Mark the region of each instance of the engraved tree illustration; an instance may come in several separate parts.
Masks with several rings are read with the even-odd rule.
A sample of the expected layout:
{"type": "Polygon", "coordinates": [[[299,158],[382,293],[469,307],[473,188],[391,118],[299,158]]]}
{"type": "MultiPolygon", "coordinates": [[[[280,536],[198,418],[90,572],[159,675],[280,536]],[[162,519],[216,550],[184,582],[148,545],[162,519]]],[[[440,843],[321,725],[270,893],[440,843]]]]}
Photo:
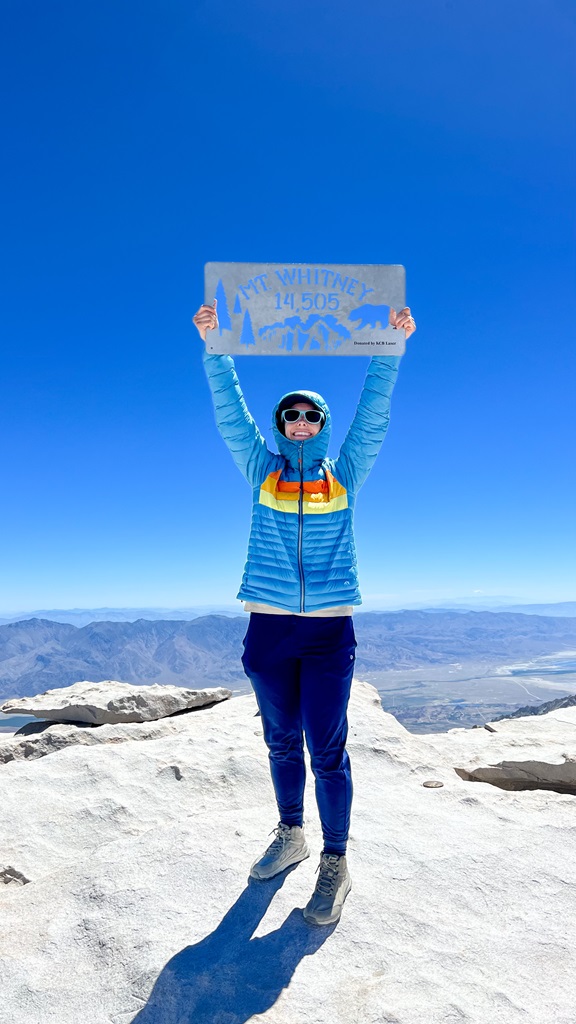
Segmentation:
{"type": "Polygon", "coordinates": [[[247,346],[256,344],[250,314],[248,310],[246,310],[244,316],[240,340],[240,344],[243,344],[247,346]]]}
{"type": "Polygon", "coordinates": [[[220,337],[222,334],[223,330],[232,330],[232,325],[228,307],[226,295],[222,280],[220,279],[217,284],[215,296],[217,300],[218,313],[219,329],[220,337]]]}

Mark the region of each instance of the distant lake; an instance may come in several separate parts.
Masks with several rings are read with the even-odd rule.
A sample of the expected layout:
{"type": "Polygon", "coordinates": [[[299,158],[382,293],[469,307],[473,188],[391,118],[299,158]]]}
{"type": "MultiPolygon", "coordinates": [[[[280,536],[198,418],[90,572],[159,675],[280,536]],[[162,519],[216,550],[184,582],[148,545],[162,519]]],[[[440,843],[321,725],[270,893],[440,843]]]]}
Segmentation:
{"type": "Polygon", "coordinates": [[[509,676],[533,676],[540,672],[544,672],[548,676],[562,676],[569,672],[576,672],[576,658],[567,660],[559,665],[554,665],[550,663],[544,664],[543,658],[532,664],[531,668],[519,669],[512,669],[509,676]]]}
{"type": "Polygon", "coordinates": [[[513,666],[507,667],[506,675],[514,676],[533,676],[540,673],[544,673],[547,675],[557,675],[568,674],[576,672],[576,657],[573,657],[571,651],[571,655],[565,658],[558,655],[547,656],[539,658],[523,666],[513,666]]]}

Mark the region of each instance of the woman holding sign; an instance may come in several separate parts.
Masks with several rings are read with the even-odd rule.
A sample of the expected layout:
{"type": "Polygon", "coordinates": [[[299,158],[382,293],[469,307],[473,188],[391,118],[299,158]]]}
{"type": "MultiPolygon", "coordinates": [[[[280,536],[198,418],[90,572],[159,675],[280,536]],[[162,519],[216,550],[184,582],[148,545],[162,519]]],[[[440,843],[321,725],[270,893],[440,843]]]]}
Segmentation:
{"type": "MultiPolygon", "coordinates": [[[[391,396],[401,357],[372,357],[356,413],[336,460],[327,456],[331,424],[329,408],[321,395],[304,390],[284,395],[273,409],[272,424],[279,453],[271,452],[247,409],[231,356],[204,353],[204,363],[214,402],[218,427],[237,465],[253,489],[253,513],[246,565],[239,596],[250,616],[242,662],[258,701],[280,819],[273,842],[251,868],[252,877],[265,880],[310,856],[303,829],[304,764],[303,735],[309,749],[324,842],[316,888],[303,914],[309,923],[331,924],[338,920],[351,883],[346,861],[352,791],[350,764],[346,750],[347,712],[356,648],[352,617],[353,606],[361,604],[352,523],[355,495],[370,472],[387,431],[391,396]]],[[[203,340],[218,324],[216,305],[202,305],[193,320],[203,340]]],[[[390,314],[390,324],[411,335],[417,328],[408,307],[390,314]]]]}

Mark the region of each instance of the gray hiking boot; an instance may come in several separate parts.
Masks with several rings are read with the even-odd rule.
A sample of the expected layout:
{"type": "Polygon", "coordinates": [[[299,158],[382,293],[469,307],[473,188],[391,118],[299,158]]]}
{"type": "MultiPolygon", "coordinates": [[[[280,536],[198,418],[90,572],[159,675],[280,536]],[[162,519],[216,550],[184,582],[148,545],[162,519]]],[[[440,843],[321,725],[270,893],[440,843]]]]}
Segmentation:
{"type": "Polygon", "coordinates": [[[306,922],[322,925],[328,925],[337,922],[340,918],[344,901],[352,885],[350,876],[347,868],[346,857],[329,854],[322,854],[319,867],[319,873],[314,893],[303,912],[306,922]]]}
{"type": "Polygon", "coordinates": [[[254,878],[262,880],[270,878],[281,872],[290,866],[299,862],[309,857],[310,852],[305,839],[303,829],[298,826],[287,826],[280,822],[274,832],[275,838],[262,856],[251,866],[250,875],[254,878]]]}

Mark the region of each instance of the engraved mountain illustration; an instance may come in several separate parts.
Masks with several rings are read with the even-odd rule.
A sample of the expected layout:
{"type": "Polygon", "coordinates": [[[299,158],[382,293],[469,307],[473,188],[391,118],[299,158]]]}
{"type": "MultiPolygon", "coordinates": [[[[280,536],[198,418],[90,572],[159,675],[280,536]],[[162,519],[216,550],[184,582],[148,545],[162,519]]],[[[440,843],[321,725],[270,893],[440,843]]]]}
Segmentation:
{"type": "MultiPolygon", "coordinates": [[[[258,333],[261,341],[270,342],[287,351],[302,352],[308,350],[333,351],[339,348],[344,340],[351,338],[351,331],[333,315],[311,314],[305,321],[298,315],[293,315],[260,328],[258,333]]],[[[354,325],[356,331],[366,328],[385,330],[388,326],[390,310],[389,305],[378,305],[366,303],[350,311],[348,318],[354,325]]]]}
{"type": "Polygon", "coordinates": [[[283,320],[261,327],[258,333],[260,338],[266,342],[270,342],[289,351],[301,352],[307,349],[314,350],[332,351],[340,347],[343,340],[351,337],[351,333],[335,316],[327,315],[311,314],[305,321],[298,315],[290,316],[283,320]]]}

